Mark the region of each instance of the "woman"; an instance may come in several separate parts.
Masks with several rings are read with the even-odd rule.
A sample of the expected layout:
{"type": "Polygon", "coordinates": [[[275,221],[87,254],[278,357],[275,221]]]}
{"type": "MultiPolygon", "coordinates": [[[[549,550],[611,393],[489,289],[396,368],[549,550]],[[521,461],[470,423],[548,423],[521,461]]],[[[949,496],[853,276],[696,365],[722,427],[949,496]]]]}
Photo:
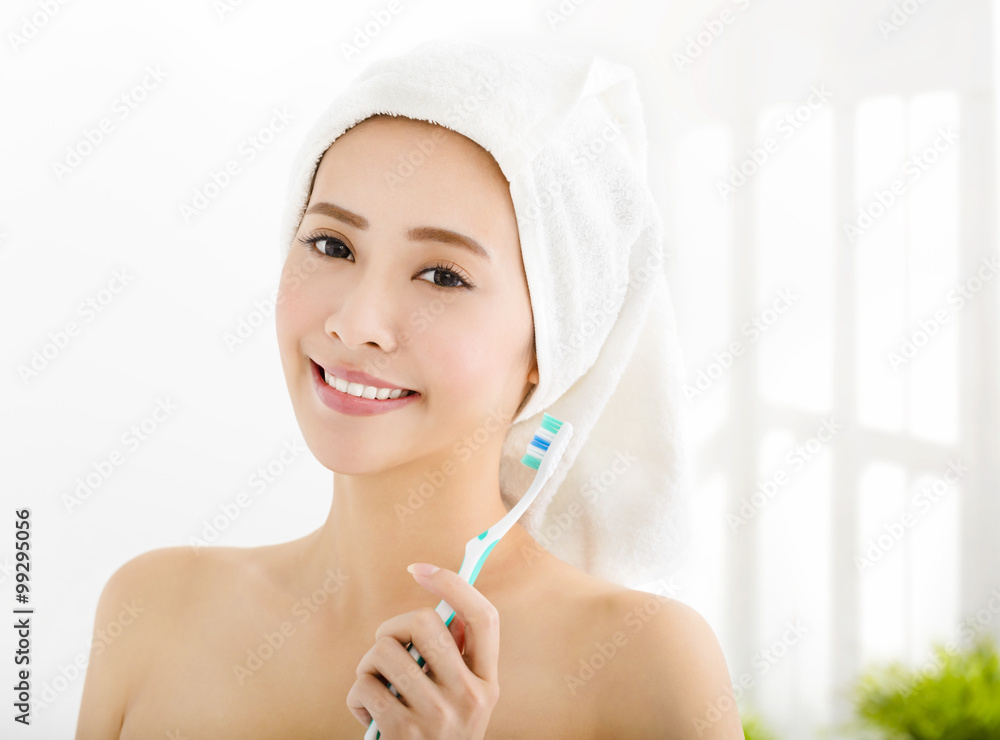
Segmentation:
{"type": "MultiPolygon", "coordinates": [[[[502,473],[512,425],[555,392],[536,348],[538,284],[532,285],[524,259],[530,219],[512,201],[513,186],[491,151],[458,131],[478,114],[467,107],[451,128],[418,116],[371,114],[310,147],[323,155],[307,169],[305,208],[292,207],[294,229],[281,277],[276,318],[279,351],[294,411],[309,449],[333,473],[335,495],[324,526],[297,541],[260,548],[160,549],[136,557],[113,574],[100,597],[95,626],[101,629],[128,602],[137,616],[116,640],[91,655],[76,738],[361,738],[373,717],[384,738],[743,738],[724,658],[710,626],[682,602],[617,585],[552,555],[519,524],[493,549],[473,588],[457,576],[465,542],[506,515],[509,483],[502,473]],[[442,597],[457,611],[447,628],[432,608],[442,597]],[[412,642],[428,662],[424,673],[405,649],[412,642]]],[[[380,68],[418,63],[427,45],[380,68]]],[[[447,46],[455,68],[471,47],[447,46]]]]}

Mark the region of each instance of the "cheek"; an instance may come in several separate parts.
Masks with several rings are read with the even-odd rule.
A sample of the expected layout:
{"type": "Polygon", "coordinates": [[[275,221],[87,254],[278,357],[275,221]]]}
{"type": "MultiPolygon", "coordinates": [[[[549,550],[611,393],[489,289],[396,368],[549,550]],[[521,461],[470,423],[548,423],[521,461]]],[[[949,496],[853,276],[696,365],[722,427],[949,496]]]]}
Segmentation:
{"type": "Polygon", "coordinates": [[[290,327],[290,320],[295,311],[294,304],[299,283],[291,281],[287,269],[282,272],[276,297],[275,314],[276,329],[279,342],[286,336],[290,327]]]}
{"type": "Polygon", "coordinates": [[[524,337],[515,336],[507,316],[501,306],[494,303],[483,303],[482,307],[474,306],[471,301],[466,305],[451,305],[448,313],[431,324],[424,336],[425,340],[418,339],[422,361],[440,394],[443,388],[452,399],[477,399],[484,405],[489,405],[506,393],[514,363],[522,356],[524,337]]]}
{"type": "Polygon", "coordinates": [[[449,398],[456,399],[469,399],[488,390],[492,384],[491,366],[492,362],[487,344],[481,342],[480,338],[473,334],[463,338],[437,342],[434,349],[435,367],[435,376],[440,380],[437,384],[439,391],[446,391],[449,398]]]}
{"type": "Polygon", "coordinates": [[[296,260],[289,258],[281,273],[276,297],[275,312],[276,331],[279,345],[283,349],[306,324],[306,310],[310,302],[309,291],[311,282],[308,274],[305,274],[296,260]]]}

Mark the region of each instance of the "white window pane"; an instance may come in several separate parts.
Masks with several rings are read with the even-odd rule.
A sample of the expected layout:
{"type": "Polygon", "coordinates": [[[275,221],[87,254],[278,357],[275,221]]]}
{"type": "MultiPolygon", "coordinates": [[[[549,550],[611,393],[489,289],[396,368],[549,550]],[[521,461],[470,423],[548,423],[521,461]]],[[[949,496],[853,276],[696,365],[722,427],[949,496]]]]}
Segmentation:
{"type": "Polygon", "coordinates": [[[833,258],[833,198],[832,117],[830,108],[809,97],[816,109],[800,103],[771,108],[761,117],[758,141],[774,150],[756,173],[757,201],[758,266],[755,314],[739,329],[758,360],[761,395],[768,400],[822,413],[830,409],[832,389],[832,309],[835,266],[833,258]]]}
{"type": "Polygon", "coordinates": [[[954,626],[958,623],[959,548],[961,492],[960,482],[945,469],[935,476],[921,475],[910,489],[908,511],[913,512],[913,524],[907,537],[908,543],[910,594],[909,614],[912,639],[907,658],[914,661],[921,660],[934,640],[946,640],[952,637],[954,626]]]}
{"type": "Polygon", "coordinates": [[[890,431],[901,431],[903,427],[904,391],[898,371],[890,365],[889,351],[895,351],[905,325],[905,207],[891,189],[904,187],[905,140],[902,99],[896,97],[868,100],[859,106],[856,118],[856,195],[855,222],[850,226],[861,231],[860,236],[844,234],[842,244],[849,245],[853,237],[856,245],[858,379],[858,419],[863,424],[890,431]]]}
{"type": "Polygon", "coordinates": [[[909,282],[907,332],[900,340],[911,342],[911,356],[900,369],[909,375],[909,428],[914,435],[946,443],[957,442],[957,379],[958,323],[963,319],[957,303],[949,297],[959,281],[958,265],[958,153],[961,143],[958,139],[958,99],[954,92],[919,95],[909,102],[907,132],[909,173],[907,183],[909,248],[907,262],[909,282]]]}
{"type": "MultiPolygon", "coordinates": [[[[727,471],[718,471],[695,483],[691,504],[691,527],[696,536],[692,538],[690,550],[684,563],[662,583],[654,583],[652,590],[670,596],[671,588],[676,592],[673,597],[692,605],[710,622],[724,648],[732,645],[727,617],[738,604],[733,604],[726,596],[726,583],[729,559],[728,544],[731,540],[731,532],[726,521],[726,513],[731,489],[727,471]]],[[[703,469],[703,463],[696,452],[693,458],[693,469],[703,469]]]]}
{"type": "Polygon", "coordinates": [[[729,366],[724,357],[733,339],[730,274],[725,266],[730,264],[730,238],[729,209],[716,190],[717,173],[724,171],[729,160],[730,138],[727,128],[716,126],[697,131],[682,138],[677,145],[674,187],[676,200],[673,244],[667,244],[677,273],[685,278],[671,285],[676,311],[680,341],[684,352],[686,380],[696,411],[691,414],[693,444],[697,444],[723,424],[728,408],[729,366]]]}
{"type": "Polygon", "coordinates": [[[859,533],[859,550],[854,560],[859,571],[861,599],[861,663],[902,657],[906,644],[905,632],[907,599],[904,590],[905,585],[906,547],[902,542],[907,535],[906,526],[900,519],[904,509],[904,470],[897,465],[877,461],[866,466],[860,480],[859,533]]]}
{"type": "Polygon", "coordinates": [[[768,504],[759,511],[759,533],[761,594],[761,650],[751,670],[760,678],[759,698],[765,711],[793,730],[798,737],[817,729],[808,722],[818,722],[824,715],[829,686],[830,586],[829,582],[830,524],[832,518],[830,496],[832,452],[827,434],[813,434],[804,438],[782,429],[771,432],[764,439],[761,452],[762,488],[773,486],[768,504]]]}

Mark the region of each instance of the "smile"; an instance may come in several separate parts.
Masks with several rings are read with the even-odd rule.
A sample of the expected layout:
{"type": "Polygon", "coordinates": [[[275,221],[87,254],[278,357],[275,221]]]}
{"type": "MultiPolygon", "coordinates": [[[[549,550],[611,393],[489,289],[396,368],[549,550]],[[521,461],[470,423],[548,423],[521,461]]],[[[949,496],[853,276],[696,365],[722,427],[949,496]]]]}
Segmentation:
{"type": "Polygon", "coordinates": [[[330,374],[310,359],[311,372],[316,391],[321,401],[328,407],[345,414],[355,416],[375,415],[392,411],[421,399],[421,394],[411,390],[381,388],[347,381],[330,374]]]}
{"type": "Polygon", "coordinates": [[[415,392],[411,390],[380,388],[373,386],[369,386],[354,382],[350,382],[332,375],[328,371],[324,371],[324,379],[327,385],[339,391],[353,396],[379,400],[394,399],[403,396],[413,395],[415,392]]]}

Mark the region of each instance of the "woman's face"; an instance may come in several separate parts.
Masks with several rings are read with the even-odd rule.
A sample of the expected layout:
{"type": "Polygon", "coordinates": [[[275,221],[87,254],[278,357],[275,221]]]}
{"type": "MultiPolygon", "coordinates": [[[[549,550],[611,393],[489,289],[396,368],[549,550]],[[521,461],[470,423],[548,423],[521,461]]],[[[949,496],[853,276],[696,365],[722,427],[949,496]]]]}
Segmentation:
{"type": "Polygon", "coordinates": [[[534,356],[533,319],[508,183],[490,154],[468,139],[446,128],[405,118],[375,117],[356,125],[332,143],[319,164],[307,208],[283,267],[276,311],[279,352],[296,417],[308,446],[324,467],[345,474],[361,474],[426,455],[436,455],[443,461],[487,445],[499,446],[521,401],[538,379],[534,356]],[[315,388],[312,363],[329,368],[339,364],[420,394],[384,413],[364,416],[346,414],[325,404],[315,388]],[[489,253],[486,257],[432,230],[446,230],[468,237],[489,253]]]}

